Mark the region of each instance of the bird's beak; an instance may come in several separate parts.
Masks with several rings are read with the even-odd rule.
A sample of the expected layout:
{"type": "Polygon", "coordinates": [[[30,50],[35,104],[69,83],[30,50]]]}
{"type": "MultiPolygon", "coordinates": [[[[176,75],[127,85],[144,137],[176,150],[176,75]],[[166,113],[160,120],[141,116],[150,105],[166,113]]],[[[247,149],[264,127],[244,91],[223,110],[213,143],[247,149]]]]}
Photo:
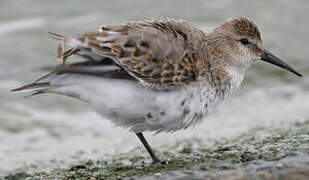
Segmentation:
{"type": "Polygon", "coordinates": [[[303,75],[301,74],[295,70],[290,66],[286,63],[281,60],[277,57],[275,56],[265,49],[264,50],[260,57],[261,59],[262,60],[269,63],[273,64],[289,71],[301,77],[303,75]]]}

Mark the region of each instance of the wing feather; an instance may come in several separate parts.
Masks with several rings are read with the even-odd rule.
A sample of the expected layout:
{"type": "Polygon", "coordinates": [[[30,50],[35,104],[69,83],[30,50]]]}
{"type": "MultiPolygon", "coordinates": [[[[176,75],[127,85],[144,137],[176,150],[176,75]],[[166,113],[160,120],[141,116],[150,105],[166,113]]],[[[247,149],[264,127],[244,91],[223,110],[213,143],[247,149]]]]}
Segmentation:
{"type": "Polygon", "coordinates": [[[62,53],[62,57],[66,58],[73,54],[78,54],[83,55],[94,54],[103,57],[107,57],[113,60],[117,65],[125,70],[130,75],[147,85],[166,88],[173,86],[188,84],[193,81],[197,80],[199,66],[203,64],[199,50],[196,47],[198,43],[198,35],[204,37],[203,33],[184,21],[179,21],[169,19],[165,20],[159,20],[150,22],[128,23],[124,25],[116,26],[101,26],[100,32],[91,32],[82,34],[76,38],[63,39],[64,44],[68,45],[72,48],[62,53]]]}

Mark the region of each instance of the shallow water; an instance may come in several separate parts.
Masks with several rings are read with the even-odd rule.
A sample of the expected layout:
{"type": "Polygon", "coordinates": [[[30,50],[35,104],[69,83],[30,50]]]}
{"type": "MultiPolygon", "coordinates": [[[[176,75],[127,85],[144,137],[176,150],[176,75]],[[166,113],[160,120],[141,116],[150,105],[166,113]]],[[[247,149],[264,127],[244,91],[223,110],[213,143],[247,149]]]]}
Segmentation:
{"type": "Polygon", "coordinates": [[[55,47],[56,43],[49,39],[45,32],[51,31],[67,35],[74,35],[80,32],[97,30],[101,24],[117,24],[133,20],[140,20],[163,17],[170,17],[186,19],[202,29],[208,31],[227,18],[232,16],[245,15],[251,18],[259,25],[263,38],[264,46],[303,73],[304,77],[300,79],[294,75],[260,61],[247,71],[247,76],[240,90],[220,106],[217,112],[212,115],[204,122],[195,128],[170,134],[161,134],[154,136],[147,134],[148,139],[158,151],[169,145],[184,139],[202,138],[210,142],[223,138],[234,137],[247,132],[265,128],[287,127],[295,122],[301,122],[309,119],[309,65],[308,58],[309,26],[307,18],[309,14],[309,1],[304,0],[294,1],[285,0],[255,1],[230,0],[212,1],[197,0],[192,2],[176,0],[162,1],[114,1],[100,0],[88,2],[77,0],[60,1],[22,0],[0,1],[0,124],[0,175],[20,169],[31,171],[46,170],[64,166],[85,158],[103,159],[115,154],[129,151],[140,145],[135,135],[120,128],[115,127],[107,121],[102,120],[96,113],[85,104],[73,99],[59,96],[47,95],[24,99],[22,94],[13,94],[9,90],[31,81],[42,74],[37,68],[58,63],[55,59],[55,47]]]}

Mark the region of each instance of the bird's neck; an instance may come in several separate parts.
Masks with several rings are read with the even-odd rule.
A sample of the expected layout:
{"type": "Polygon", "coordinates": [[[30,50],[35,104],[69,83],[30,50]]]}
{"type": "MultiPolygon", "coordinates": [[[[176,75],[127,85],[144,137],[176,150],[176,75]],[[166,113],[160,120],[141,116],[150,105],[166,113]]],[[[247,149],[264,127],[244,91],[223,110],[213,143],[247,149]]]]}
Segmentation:
{"type": "MultiPolygon", "coordinates": [[[[241,67],[237,65],[230,63],[235,57],[234,57],[227,53],[223,52],[222,46],[218,42],[214,43],[210,42],[207,46],[208,50],[208,59],[209,57],[208,63],[210,64],[209,69],[211,72],[211,77],[212,82],[216,84],[216,86],[220,87],[224,87],[223,88],[222,96],[225,96],[233,92],[238,89],[241,84],[243,80],[245,71],[248,68],[244,67],[241,67]]],[[[214,39],[218,41],[220,40],[216,39],[214,39]]]]}

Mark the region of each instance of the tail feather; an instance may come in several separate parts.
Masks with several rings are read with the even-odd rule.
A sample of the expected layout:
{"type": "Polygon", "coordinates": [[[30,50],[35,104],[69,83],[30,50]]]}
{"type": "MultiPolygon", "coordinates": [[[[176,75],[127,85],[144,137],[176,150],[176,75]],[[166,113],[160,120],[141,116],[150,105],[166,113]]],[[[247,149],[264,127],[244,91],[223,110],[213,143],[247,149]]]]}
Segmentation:
{"type": "Polygon", "coordinates": [[[45,93],[47,89],[49,89],[51,87],[49,83],[45,82],[46,83],[34,83],[28,84],[18,88],[10,90],[14,92],[23,91],[29,91],[32,93],[23,97],[25,98],[28,98],[33,96],[45,93]]]}
{"type": "Polygon", "coordinates": [[[46,92],[46,90],[51,88],[57,86],[52,83],[52,81],[58,77],[60,76],[58,74],[55,70],[51,72],[47,74],[46,74],[38,79],[31,83],[18,88],[17,88],[10,90],[14,92],[21,91],[41,92],[41,93],[46,92]]]}
{"type": "Polygon", "coordinates": [[[34,96],[45,93],[45,91],[35,91],[35,92],[29,95],[24,96],[23,98],[30,98],[30,97],[34,96]]]}
{"type": "Polygon", "coordinates": [[[54,68],[43,68],[44,70],[53,71],[38,79],[32,83],[12,90],[13,92],[20,91],[29,91],[34,93],[26,97],[30,97],[39,94],[48,92],[51,93],[57,92],[63,85],[66,85],[66,79],[74,74],[88,75],[93,76],[98,76],[112,79],[113,78],[117,78],[128,79],[132,80],[132,78],[124,69],[117,65],[112,60],[112,55],[109,48],[101,48],[97,41],[95,41],[96,45],[95,47],[93,44],[93,48],[88,47],[88,43],[94,42],[92,40],[98,38],[98,33],[86,33],[75,38],[58,34],[52,32],[48,32],[52,39],[59,40],[60,44],[58,45],[57,54],[57,58],[62,60],[63,64],[54,68]],[[65,64],[66,59],[73,55],[79,55],[85,58],[85,61],[65,64]]]}
{"type": "Polygon", "coordinates": [[[50,85],[48,82],[43,82],[45,83],[34,83],[28,84],[18,88],[17,88],[10,90],[14,92],[19,91],[24,91],[29,90],[34,91],[32,90],[39,91],[43,89],[45,89],[51,86],[50,85]]]}
{"type": "Polygon", "coordinates": [[[48,32],[49,36],[53,39],[58,40],[62,41],[60,40],[65,40],[71,37],[67,37],[56,33],[50,32],[48,32]]]}

